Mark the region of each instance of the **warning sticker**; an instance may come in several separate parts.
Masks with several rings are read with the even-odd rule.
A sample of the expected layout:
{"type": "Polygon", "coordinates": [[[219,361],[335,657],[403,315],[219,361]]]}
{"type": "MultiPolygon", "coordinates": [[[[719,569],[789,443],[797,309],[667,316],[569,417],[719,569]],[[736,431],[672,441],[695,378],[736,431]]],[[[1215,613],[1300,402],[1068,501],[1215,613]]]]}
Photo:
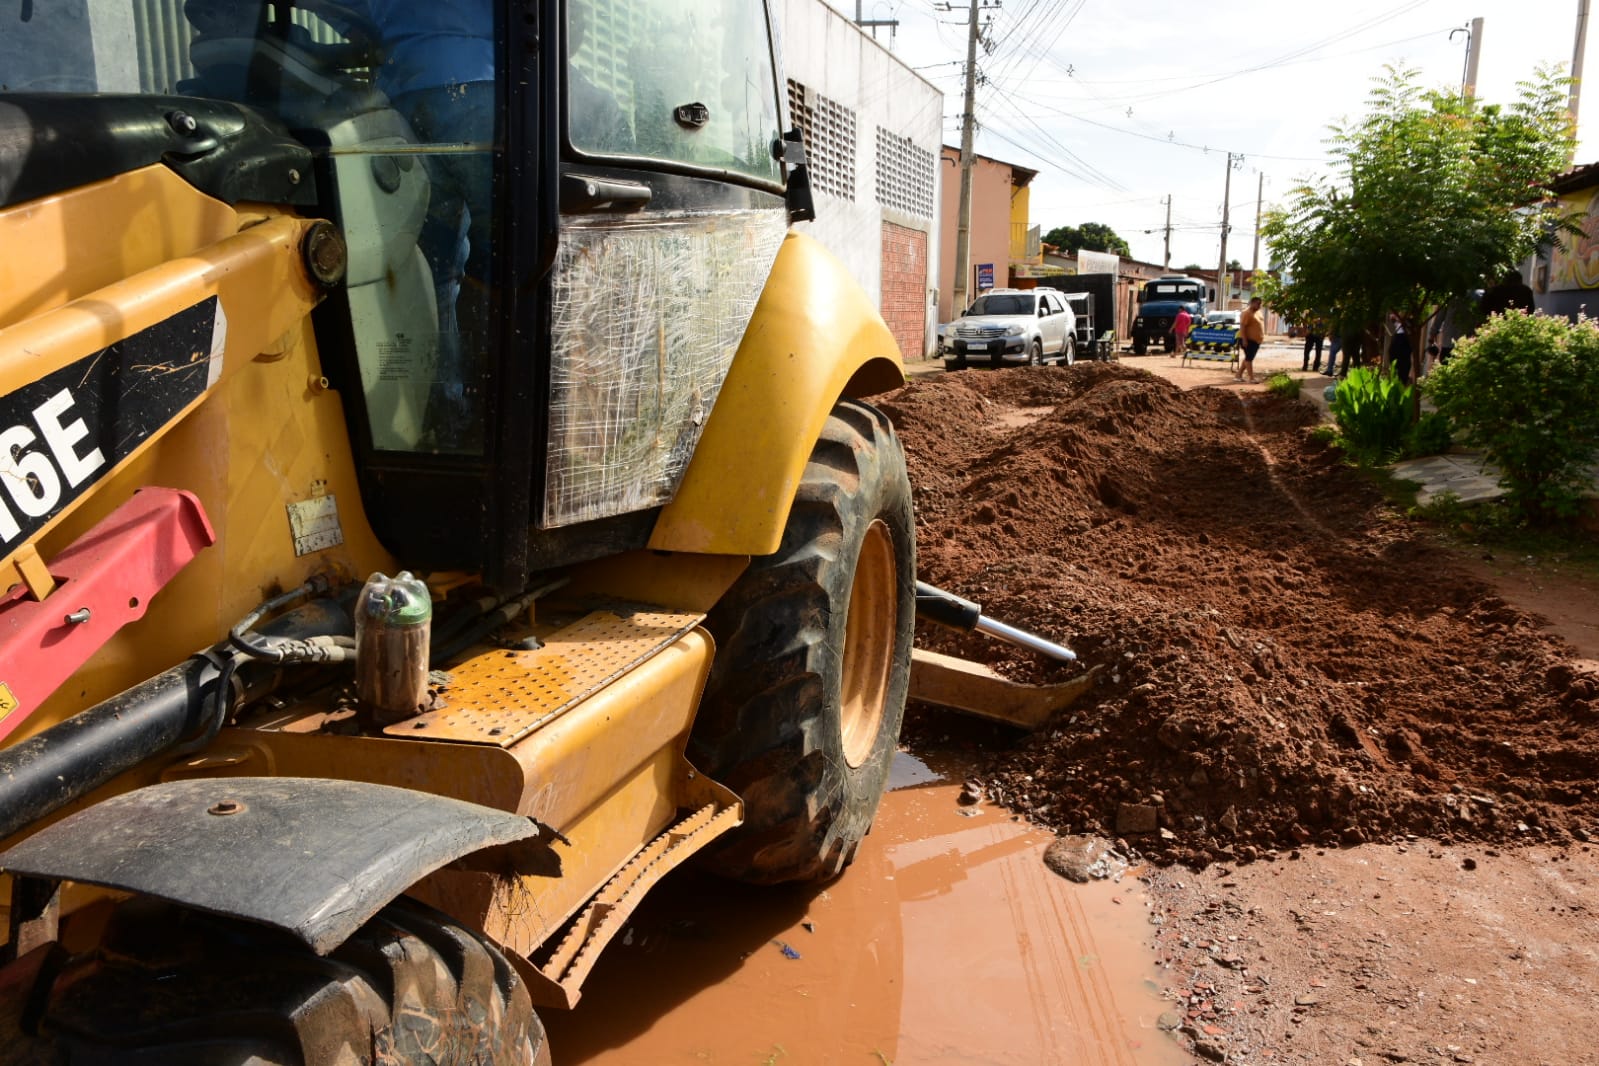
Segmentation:
{"type": "Polygon", "coordinates": [[[17,710],[20,704],[6,683],[0,682],[0,724],[3,724],[7,717],[17,710]]]}
{"type": "Polygon", "coordinates": [[[296,556],[301,556],[343,544],[343,539],[335,499],[331,493],[288,504],[287,508],[296,556]]]}

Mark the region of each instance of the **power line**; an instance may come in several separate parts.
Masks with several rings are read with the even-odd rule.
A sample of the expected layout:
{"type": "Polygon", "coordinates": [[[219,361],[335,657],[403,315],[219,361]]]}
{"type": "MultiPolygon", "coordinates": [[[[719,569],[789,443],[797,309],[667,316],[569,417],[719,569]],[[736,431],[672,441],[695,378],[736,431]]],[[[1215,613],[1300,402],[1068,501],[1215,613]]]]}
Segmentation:
{"type": "MultiPolygon", "coordinates": [[[[1437,36],[1455,27],[1443,26],[1424,32],[1343,52],[1326,55],[1316,55],[1284,60],[1257,68],[1264,70],[1337,60],[1437,36]]],[[[1143,85],[1164,82],[1189,81],[1196,78],[1207,79],[1230,75],[1225,71],[1160,76],[1140,79],[1084,79],[1076,69],[1062,69],[1066,79],[1036,79],[1040,85],[1063,85],[1068,83],[1104,85],[1143,85]]],[[[1186,87],[1171,92],[1186,91],[1186,87]]]]}
{"type": "MultiPolygon", "coordinates": [[[[1042,126],[1021,108],[1017,107],[1017,115],[1039,132],[1046,142],[1063,153],[1073,162],[1074,166],[1060,168],[1070,173],[1076,171],[1080,177],[1086,175],[1091,182],[1118,191],[1129,191],[1125,185],[1078,155],[1042,126]]],[[[1009,92],[995,85],[994,91],[1015,107],[1016,102],[1009,92]]],[[[1000,136],[992,126],[987,126],[988,131],[1000,136]]],[[[1009,143],[1017,143],[1002,137],[1009,143]]],[[[1040,154],[1038,158],[1046,158],[1040,154]]]]}
{"type": "MultiPolygon", "coordinates": [[[[1198,151],[1208,154],[1230,151],[1220,146],[1195,144],[1178,140],[1172,134],[1164,137],[1125,129],[1069,112],[1024,94],[1017,93],[1022,100],[1061,116],[1121,134],[1175,147],[1198,151]]],[[[1258,159],[1293,162],[1322,163],[1326,157],[1305,157],[1283,156],[1260,153],[1233,152],[1232,154],[1258,159]]]]}

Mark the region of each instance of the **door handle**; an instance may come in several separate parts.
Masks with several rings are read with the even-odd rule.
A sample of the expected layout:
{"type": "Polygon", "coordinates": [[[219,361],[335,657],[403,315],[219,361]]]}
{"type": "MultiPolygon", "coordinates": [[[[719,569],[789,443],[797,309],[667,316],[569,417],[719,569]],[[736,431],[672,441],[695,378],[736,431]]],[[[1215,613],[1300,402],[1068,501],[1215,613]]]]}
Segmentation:
{"type": "Polygon", "coordinates": [[[627,212],[640,210],[650,202],[652,195],[650,187],[641,183],[576,174],[566,174],[561,177],[560,192],[560,211],[567,214],[607,212],[627,212]]]}

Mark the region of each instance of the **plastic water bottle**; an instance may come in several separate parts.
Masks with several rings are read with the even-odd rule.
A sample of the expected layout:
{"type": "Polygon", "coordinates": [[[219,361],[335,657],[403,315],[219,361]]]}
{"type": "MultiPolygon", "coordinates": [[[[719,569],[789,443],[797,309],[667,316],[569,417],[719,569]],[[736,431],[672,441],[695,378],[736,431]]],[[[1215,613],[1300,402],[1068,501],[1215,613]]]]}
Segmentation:
{"type": "Polygon", "coordinates": [[[371,575],[360,593],[355,612],[357,695],[365,714],[380,727],[415,716],[426,710],[431,702],[427,687],[432,615],[431,597],[425,584],[406,571],[392,578],[378,572],[371,575]]]}

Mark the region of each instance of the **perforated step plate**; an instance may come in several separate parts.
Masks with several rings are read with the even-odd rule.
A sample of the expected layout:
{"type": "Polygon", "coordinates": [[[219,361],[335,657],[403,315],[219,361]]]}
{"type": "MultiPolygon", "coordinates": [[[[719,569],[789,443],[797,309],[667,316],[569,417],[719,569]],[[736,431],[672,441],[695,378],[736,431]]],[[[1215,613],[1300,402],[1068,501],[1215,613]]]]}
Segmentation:
{"type": "Polygon", "coordinates": [[[441,689],[439,708],[384,728],[385,735],[509,746],[642,663],[689,632],[703,619],[703,614],[649,609],[635,610],[598,610],[548,636],[543,646],[533,650],[487,649],[449,668],[450,682],[441,689]]]}

